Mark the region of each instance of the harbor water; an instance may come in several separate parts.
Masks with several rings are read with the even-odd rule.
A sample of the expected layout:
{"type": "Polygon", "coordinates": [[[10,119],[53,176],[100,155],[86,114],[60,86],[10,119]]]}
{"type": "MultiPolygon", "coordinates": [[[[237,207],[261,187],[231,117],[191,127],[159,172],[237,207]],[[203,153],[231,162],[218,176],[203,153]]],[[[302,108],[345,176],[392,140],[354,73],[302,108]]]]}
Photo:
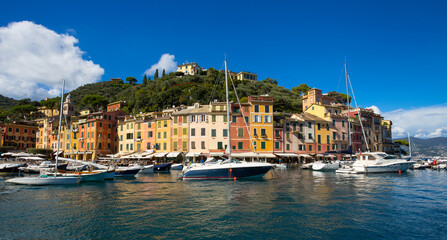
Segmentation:
{"type": "Polygon", "coordinates": [[[139,175],[135,178],[98,183],[85,183],[75,186],[18,186],[5,183],[5,178],[0,179],[0,239],[447,239],[447,171],[418,170],[401,173],[362,175],[342,175],[331,172],[318,172],[296,169],[287,169],[269,173],[263,180],[211,181],[185,181],[177,179],[177,173],[139,175]]]}

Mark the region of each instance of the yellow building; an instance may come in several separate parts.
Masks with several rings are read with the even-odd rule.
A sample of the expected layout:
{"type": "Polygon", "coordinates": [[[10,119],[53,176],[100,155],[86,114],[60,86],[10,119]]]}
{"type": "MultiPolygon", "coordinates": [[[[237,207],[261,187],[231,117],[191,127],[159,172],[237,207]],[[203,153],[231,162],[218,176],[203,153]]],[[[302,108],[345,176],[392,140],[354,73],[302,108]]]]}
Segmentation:
{"type": "Polygon", "coordinates": [[[236,76],[237,80],[243,81],[241,80],[257,81],[257,74],[252,73],[248,72],[240,71],[242,72],[239,72],[236,76]]]}
{"type": "Polygon", "coordinates": [[[267,96],[261,96],[257,97],[253,96],[249,96],[248,102],[250,105],[250,130],[253,141],[253,146],[252,144],[251,149],[255,148],[258,153],[273,153],[273,97],[267,96]]]}
{"type": "Polygon", "coordinates": [[[171,129],[171,114],[175,112],[177,110],[174,108],[170,109],[166,109],[161,112],[156,113],[156,117],[155,121],[156,125],[156,151],[159,152],[170,152],[171,150],[171,138],[172,134],[171,129]]]}
{"type": "Polygon", "coordinates": [[[60,136],[63,136],[64,141],[65,145],[61,147],[64,151],[64,155],[70,158],[74,158],[78,160],[81,159],[81,155],[78,155],[80,145],[79,144],[79,140],[80,136],[79,131],[79,126],[78,119],[76,118],[71,118],[71,120],[68,124],[68,125],[62,127],[64,133],[60,136]]]}
{"type": "Polygon", "coordinates": [[[48,117],[59,116],[59,109],[57,108],[51,109],[44,106],[41,106],[37,108],[39,113],[41,113],[43,116],[48,117]]]}
{"type": "MultiPolygon", "coordinates": [[[[136,151],[135,140],[136,136],[135,135],[135,131],[136,119],[132,116],[126,116],[125,120],[119,121],[118,122],[117,127],[119,146],[118,150],[120,154],[120,155],[124,155],[132,153],[136,151]]],[[[140,124],[140,128],[141,130],[141,126],[140,124]]],[[[139,142],[141,145],[141,141],[139,142]]]]}
{"type": "Polygon", "coordinates": [[[195,75],[200,74],[198,73],[204,69],[198,65],[198,64],[194,62],[192,63],[187,63],[180,65],[178,65],[178,72],[182,72],[186,75],[195,75]]]}

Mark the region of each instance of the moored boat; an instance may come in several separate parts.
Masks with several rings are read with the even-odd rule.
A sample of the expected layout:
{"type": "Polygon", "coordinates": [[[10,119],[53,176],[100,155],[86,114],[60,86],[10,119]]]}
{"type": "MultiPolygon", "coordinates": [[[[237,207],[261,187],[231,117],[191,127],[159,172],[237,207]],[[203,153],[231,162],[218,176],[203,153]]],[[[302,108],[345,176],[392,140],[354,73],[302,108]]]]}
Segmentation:
{"type": "Polygon", "coordinates": [[[170,172],[170,171],[172,164],[173,163],[166,163],[164,164],[158,164],[154,165],[153,170],[153,172],[170,172]]]}
{"type": "Polygon", "coordinates": [[[171,169],[172,170],[182,170],[183,168],[183,164],[179,163],[181,164],[172,164],[171,169]]]}
{"type": "Polygon", "coordinates": [[[6,180],[5,182],[10,183],[12,183],[22,185],[68,185],[77,184],[81,181],[81,177],[58,177],[51,176],[47,177],[20,177],[6,180]]]}
{"type": "Polygon", "coordinates": [[[412,167],[415,161],[408,161],[405,159],[400,159],[382,152],[364,152],[356,155],[357,159],[351,166],[347,166],[343,168],[336,170],[336,173],[352,173],[356,174],[363,173],[377,173],[398,172],[402,172],[406,171],[411,167],[412,167]]]}
{"type": "Polygon", "coordinates": [[[312,170],[317,171],[334,171],[338,169],[339,169],[340,165],[341,164],[337,161],[317,161],[312,164],[312,170]]]}

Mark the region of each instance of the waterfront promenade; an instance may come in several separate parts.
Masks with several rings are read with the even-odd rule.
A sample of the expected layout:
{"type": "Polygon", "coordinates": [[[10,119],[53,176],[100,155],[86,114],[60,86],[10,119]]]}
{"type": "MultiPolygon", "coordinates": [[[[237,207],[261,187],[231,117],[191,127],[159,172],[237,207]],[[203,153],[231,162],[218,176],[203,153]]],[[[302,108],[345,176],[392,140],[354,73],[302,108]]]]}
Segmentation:
{"type": "Polygon", "coordinates": [[[278,171],[275,178],[270,173],[261,181],[183,181],[177,179],[177,173],[139,175],[135,178],[98,183],[84,183],[76,186],[64,187],[59,186],[37,187],[21,186],[5,184],[3,177],[0,181],[0,200],[2,204],[2,213],[0,219],[0,239],[207,239],[447,239],[444,225],[447,220],[447,171],[419,170],[400,174],[342,175],[331,172],[318,172],[296,169],[278,171]]]}

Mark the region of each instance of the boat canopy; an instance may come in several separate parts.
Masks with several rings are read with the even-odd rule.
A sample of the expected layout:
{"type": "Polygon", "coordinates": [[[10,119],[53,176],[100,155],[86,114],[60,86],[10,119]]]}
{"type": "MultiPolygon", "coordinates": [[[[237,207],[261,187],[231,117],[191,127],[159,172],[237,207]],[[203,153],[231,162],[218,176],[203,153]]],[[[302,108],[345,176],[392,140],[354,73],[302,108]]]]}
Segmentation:
{"type": "Polygon", "coordinates": [[[294,153],[276,153],[274,154],[280,157],[299,157],[299,155],[294,153]]]}

